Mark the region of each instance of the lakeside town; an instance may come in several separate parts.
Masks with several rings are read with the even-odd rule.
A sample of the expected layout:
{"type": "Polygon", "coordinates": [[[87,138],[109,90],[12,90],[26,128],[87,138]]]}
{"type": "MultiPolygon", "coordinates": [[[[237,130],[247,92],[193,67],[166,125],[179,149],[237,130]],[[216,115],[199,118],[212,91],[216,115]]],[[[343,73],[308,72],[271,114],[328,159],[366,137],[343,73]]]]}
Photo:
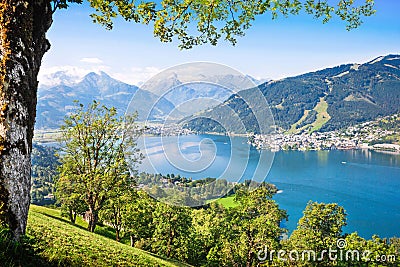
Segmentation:
{"type": "Polygon", "coordinates": [[[182,127],[178,124],[171,124],[155,123],[151,123],[147,122],[145,125],[141,125],[144,130],[144,134],[150,136],[168,136],[187,135],[194,134],[194,132],[189,129],[184,128],[182,127]]]}
{"type": "MultiPolygon", "coordinates": [[[[269,135],[255,134],[240,135],[238,134],[231,134],[229,135],[247,136],[249,143],[258,149],[264,149],[273,151],[288,150],[330,150],[369,149],[373,150],[400,153],[400,134],[398,130],[400,125],[400,114],[393,115],[366,122],[340,130],[324,132],[314,132],[310,133],[305,131],[301,133],[291,134],[284,132],[269,135]]],[[[169,136],[199,134],[178,124],[148,123],[141,125],[144,130],[144,134],[150,136],[169,136]]],[[[43,133],[36,133],[35,141],[40,143],[53,142],[56,140],[55,136],[60,136],[60,129],[43,133]]],[[[221,134],[219,133],[207,133],[210,134],[221,134]]]]}
{"type": "MultiPolygon", "coordinates": [[[[393,115],[366,122],[340,130],[324,132],[314,132],[310,133],[305,131],[297,134],[280,133],[268,135],[256,134],[247,134],[250,144],[259,149],[264,149],[273,151],[288,150],[332,150],[369,149],[373,150],[400,153],[400,136],[398,131],[400,123],[400,114],[393,115]]],[[[185,135],[196,134],[196,132],[190,130],[182,127],[178,124],[163,124],[147,124],[145,134],[157,136],[164,135],[162,136],[185,135]]],[[[210,134],[219,134],[217,133],[207,133],[210,134]]]]}
{"type": "Polygon", "coordinates": [[[251,144],[258,149],[267,149],[272,151],[287,150],[328,150],[339,149],[343,150],[354,149],[368,149],[400,153],[399,135],[398,128],[400,121],[400,114],[389,116],[372,121],[367,122],[354,126],[349,127],[343,130],[324,132],[315,132],[311,133],[305,132],[298,134],[293,134],[281,133],[270,135],[251,134],[248,136],[250,145],[251,144]]]}

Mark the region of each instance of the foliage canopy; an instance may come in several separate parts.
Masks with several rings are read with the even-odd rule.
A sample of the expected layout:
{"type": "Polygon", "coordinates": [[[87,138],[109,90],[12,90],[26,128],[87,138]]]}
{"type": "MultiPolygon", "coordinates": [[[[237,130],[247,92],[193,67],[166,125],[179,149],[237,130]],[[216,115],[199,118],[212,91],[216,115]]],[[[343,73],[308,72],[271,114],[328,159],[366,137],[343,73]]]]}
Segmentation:
{"type": "MultiPolygon", "coordinates": [[[[101,24],[108,29],[112,29],[114,20],[118,15],[127,21],[145,24],[151,24],[154,28],[154,36],[158,38],[163,42],[172,42],[174,38],[178,39],[180,49],[189,49],[197,45],[208,43],[216,45],[221,38],[235,45],[238,37],[244,36],[256,18],[261,15],[270,14],[273,20],[281,16],[297,15],[304,12],[326,23],[336,16],[347,23],[347,30],[359,27],[362,23],[362,16],[370,16],[374,14],[374,0],[363,0],[357,5],[355,0],[338,0],[336,5],[327,0],[255,0],[245,1],[223,0],[171,0],[149,1],[113,0],[87,0],[95,11],[91,16],[94,22],[101,24]]],[[[82,3],[82,0],[53,0],[54,11],[58,8],[67,8],[69,3],[82,3]]]]}

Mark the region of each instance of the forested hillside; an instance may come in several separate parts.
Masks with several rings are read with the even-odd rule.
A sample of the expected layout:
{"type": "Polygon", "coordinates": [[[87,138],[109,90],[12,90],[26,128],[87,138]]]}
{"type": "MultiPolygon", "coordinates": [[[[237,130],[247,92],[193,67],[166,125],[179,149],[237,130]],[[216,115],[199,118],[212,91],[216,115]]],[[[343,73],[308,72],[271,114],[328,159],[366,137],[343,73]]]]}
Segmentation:
{"type": "Polygon", "coordinates": [[[55,201],[54,197],[55,189],[54,185],[58,175],[57,168],[59,164],[58,160],[55,154],[59,152],[57,148],[49,146],[44,146],[37,144],[33,144],[32,154],[31,163],[32,161],[31,176],[32,183],[31,192],[31,203],[39,205],[48,204],[53,204],[55,201]]]}
{"type": "Polygon", "coordinates": [[[252,99],[256,97],[256,91],[260,90],[265,97],[271,110],[277,126],[284,131],[328,131],[342,128],[362,122],[372,120],[380,116],[392,115],[400,110],[400,55],[389,55],[384,57],[380,57],[364,64],[351,64],[343,65],[276,81],[267,82],[255,88],[249,89],[232,96],[221,105],[186,120],[186,127],[199,131],[215,131],[220,132],[224,130],[215,121],[222,122],[226,125],[234,124],[230,109],[236,113],[244,124],[247,132],[260,132],[258,124],[265,123],[262,118],[257,121],[252,111],[267,108],[267,106],[255,106],[249,107],[243,99],[252,99]]]}

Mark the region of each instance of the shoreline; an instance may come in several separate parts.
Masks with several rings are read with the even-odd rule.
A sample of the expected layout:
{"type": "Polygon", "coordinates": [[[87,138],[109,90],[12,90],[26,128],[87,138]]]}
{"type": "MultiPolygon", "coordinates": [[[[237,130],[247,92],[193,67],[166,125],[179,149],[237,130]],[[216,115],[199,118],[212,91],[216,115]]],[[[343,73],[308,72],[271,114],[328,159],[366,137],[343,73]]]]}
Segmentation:
{"type": "MultiPolygon", "coordinates": [[[[343,150],[367,150],[376,152],[389,154],[396,155],[400,155],[400,145],[384,143],[371,146],[366,146],[365,144],[362,146],[343,147],[339,144],[333,148],[331,147],[323,147],[325,148],[317,147],[307,147],[291,148],[287,149],[283,148],[279,145],[273,147],[263,147],[253,141],[248,140],[248,143],[254,147],[258,150],[267,150],[272,152],[285,151],[320,151],[343,150]]],[[[62,131],[55,129],[50,129],[48,130],[39,130],[34,134],[33,143],[43,144],[56,143],[62,131]]],[[[140,137],[182,136],[197,135],[229,136],[227,137],[249,137],[249,134],[228,133],[210,132],[197,132],[189,133],[189,132],[184,134],[180,133],[174,133],[162,135],[163,134],[145,133],[140,137]]]]}

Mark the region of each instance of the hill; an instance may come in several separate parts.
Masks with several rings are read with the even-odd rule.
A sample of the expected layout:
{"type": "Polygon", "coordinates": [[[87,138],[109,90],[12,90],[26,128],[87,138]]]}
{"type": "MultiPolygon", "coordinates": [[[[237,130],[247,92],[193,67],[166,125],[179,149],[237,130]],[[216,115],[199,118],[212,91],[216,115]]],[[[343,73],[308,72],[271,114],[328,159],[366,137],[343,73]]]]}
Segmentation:
{"type": "Polygon", "coordinates": [[[122,244],[103,236],[93,233],[87,231],[80,226],[72,225],[65,220],[60,215],[60,211],[38,206],[31,205],[28,221],[27,234],[29,241],[24,241],[29,244],[31,251],[23,249],[17,253],[13,250],[16,255],[6,254],[7,259],[1,258],[5,256],[0,252],[0,258],[2,261],[2,266],[172,266],[189,266],[170,260],[161,258],[153,254],[122,244]],[[11,256],[15,256],[13,260],[9,260],[11,256]]]}
{"type": "MultiPolygon", "coordinates": [[[[196,131],[205,132],[223,132],[222,126],[214,121],[222,122],[226,125],[235,125],[231,111],[236,113],[245,126],[247,132],[260,132],[259,124],[266,124],[267,118],[260,118],[256,120],[252,110],[261,110],[267,107],[262,105],[262,101],[251,101],[257,104],[250,108],[244,99],[255,100],[258,90],[263,94],[274,117],[276,126],[282,131],[296,133],[306,131],[310,132],[335,130],[396,113],[400,111],[400,55],[389,55],[379,57],[364,64],[347,64],[280,80],[268,82],[251,89],[244,90],[232,96],[223,103],[194,117],[190,117],[185,120],[186,127],[196,131]]],[[[238,127],[233,126],[233,132],[243,133],[238,127]]]]}

